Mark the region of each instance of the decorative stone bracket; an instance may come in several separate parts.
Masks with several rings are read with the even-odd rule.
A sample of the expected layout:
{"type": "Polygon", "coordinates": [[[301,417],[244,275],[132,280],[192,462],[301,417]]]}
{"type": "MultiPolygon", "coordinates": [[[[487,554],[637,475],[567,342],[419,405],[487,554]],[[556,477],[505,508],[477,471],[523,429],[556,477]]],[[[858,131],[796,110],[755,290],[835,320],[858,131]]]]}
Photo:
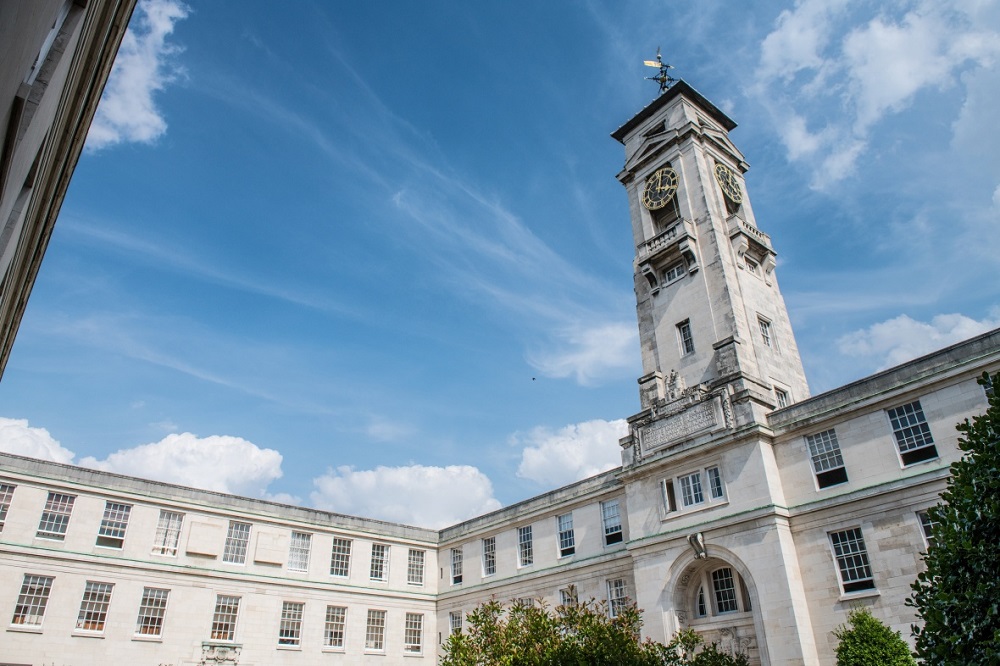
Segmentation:
{"type": "Polygon", "coordinates": [[[238,665],[242,648],[241,644],[209,642],[205,640],[202,644],[202,652],[199,666],[234,666],[238,665]]]}

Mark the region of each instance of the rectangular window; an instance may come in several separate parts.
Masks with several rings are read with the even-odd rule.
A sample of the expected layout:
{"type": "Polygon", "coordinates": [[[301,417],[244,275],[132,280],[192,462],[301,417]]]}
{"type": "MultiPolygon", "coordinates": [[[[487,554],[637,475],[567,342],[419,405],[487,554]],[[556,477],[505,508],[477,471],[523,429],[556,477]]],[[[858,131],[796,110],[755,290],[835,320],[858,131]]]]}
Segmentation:
{"type": "Polygon", "coordinates": [[[224,548],[223,558],[223,562],[238,564],[244,564],[246,559],[251,529],[251,524],[234,521],[230,521],[224,548]]]}
{"type": "Polygon", "coordinates": [[[49,492],[40,520],[36,536],[42,538],[64,541],[76,496],[71,495],[49,492]]]}
{"type": "Polygon", "coordinates": [[[152,552],[159,555],[176,556],[184,514],[165,510],[161,510],[159,516],[158,524],[156,529],[155,544],[152,552]]]}
{"type": "Polygon", "coordinates": [[[760,276],[760,271],[759,264],[755,261],[745,256],[745,263],[747,271],[752,274],[758,277],[760,276]]]}
{"type": "Polygon", "coordinates": [[[673,512],[677,511],[677,507],[675,493],[674,484],[672,480],[665,480],[663,484],[664,506],[668,512],[673,512]]]}
{"type": "Polygon", "coordinates": [[[700,471],[677,478],[680,486],[682,505],[687,507],[703,503],[704,497],[702,489],[701,476],[700,471]]]}
{"type": "Polygon", "coordinates": [[[291,537],[289,550],[288,569],[292,571],[308,571],[310,558],[311,544],[311,534],[293,531],[291,537]]]}
{"type": "Polygon", "coordinates": [[[461,611],[449,612],[449,624],[450,634],[460,633],[463,628],[463,615],[461,611]]]}
{"type": "Polygon", "coordinates": [[[575,538],[572,513],[562,515],[557,517],[560,557],[571,555],[575,553],[575,538]]]}
{"type": "Polygon", "coordinates": [[[423,585],[424,580],[425,558],[425,552],[421,550],[410,549],[408,553],[407,574],[407,583],[413,585],[423,585]]]}
{"type": "Polygon", "coordinates": [[[389,544],[372,544],[370,572],[370,579],[374,581],[388,581],[389,551],[389,544]]]}
{"type": "Polygon", "coordinates": [[[386,620],[386,611],[382,610],[368,610],[367,615],[365,646],[365,650],[370,651],[385,651],[384,637],[386,620]]]}
{"type": "Polygon", "coordinates": [[[921,511],[917,513],[920,524],[922,533],[924,537],[926,545],[929,547],[934,542],[933,529],[935,525],[926,511],[921,511]]]}
{"type": "Polygon", "coordinates": [[[412,654],[420,654],[422,650],[423,621],[424,617],[422,614],[410,613],[406,613],[405,618],[404,645],[404,652],[412,654]]]}
{"type": "Polygon", "coordinates": [[[559,592],[560,605],[565,606],[576,606],[578,603],[578,597],[576,587],[572,585],[568,587],[560,589],[559,592]]]}
{"type": "Polygon", "coordinates": [[[823,488],[847,482],[848,478],[835,430],[831,429],[812,435],[807,435],[806,439],[819,488],[823,488]]]}
{"type": "Polygon", "coordinates": [[[843,589],[845,593],[875,588],[864,540],[860,528],[854,528],[838,532],[830,533],[830,537],[840,573],[843,589]]]}
{"type": "Polygon", "coordinates": [[[54,577],[50,577],[25,574],[11,622],[12,625],[36,627],[41,626],[54,577]]]}
{"type": "Polygon", "coordinates": [[[76,629],[81,631],[104,632],[108,610],[114,585],[110,583],[87,581],[76,624],[76,629]]]}
{"type": "Polygon", "coordinates": [[[450,550],[451,560],[451,570],[452,584],[454,585],[461,584],[463,580],[463,552],[461,548],[454,548],[450,550]]]}
{"type": "Polygon", "coordinates": [[[927,423],[919,400],[911,403],[887,410],[904,466],[934,458],[938,456],[929,427],[927,423]]]}
{"type": "Polygon", "coordinates": [[[621,518],[619,508],[618,500],[610,500],[601,503],[602,520],[604,532],[604,541],[605,545],[610,545],[622,542],[623,538],[621,518]]]}
{"type": "Polygon", "coordinates": [[[758,323],[762,341],[767,347],[772,347],[772,338],[771,323],[767,320],[761,317],[758,317],[758,323]]]}
{"type": "Polygon", "coordinates": [[[296,647],[300,646],[304,603],[298,602],[283,602],[279,627],[278,645],[296,647]]]}
{"type": "Polygon", "coordinates": [[[789,393],[781,389],[775,388],[774,391],[777,404],[778,408],[782,408],[787,407],[790,403],[789,393]]]}
{"type": "Polygon", "coordinates": [[[324,646],[330,648],[344,649],[345,644],[346,607],[334,606],[327,606],[326,611],[324,633],[324,646]]]}
{"type": "Polygon", "coordinates": [[[0,532],[2,532],[5,521],[12,499],[14,490],[16,486],[13,485],[0,483],[0,532]]]}
{"type": "Polygon", "coordinates": [[[710,494],[713,499],[720,499],[724,497],[724,489],[722,481],[720,469],[717,467],[710,467],[705,470],[709,485],[710,494]]]}
{"type": "Polygon", "coordinates": [[[96,543],[97,546],[118,549],[122,549],[131,509],[131,505],[107,501],[96,543]]]}
{"type": "Polygon", "coordinates": [[[627,588],[624,579],[613,579],[607,581],[608,605],[608,610],[610,617],[614,618],[627,606],[628,600],[627,588]]]}
{"type": "Polygon", "coordinates": [[[518,540],[518,565],[522,567],[533,564],[533,546],[532,525],[517,528],[518,540]]]}
{"type": "Polygon", "coordinates": [[[138,613],[135,636],[152,637],[158,637],[162,635],[165,612],[169,594],[169,590],[145,587],[143,593],[138,613]]]}
{"type": "Polygon", "coordinates": [[[331,554],[330,574],[334,576],[343,577],[348,577],[350,564],[352,540],[338,537],[334,537],[331,554]]]}
{"type": "Polygon", "coordinates": [[[691,328],[689,320],[686,320],[676,325],[677,333],[681,356],[685,356],[694,353],[695,350],[691,328]]]}
{"type": "Polygon", "coordinates": [[[490,576],[496,574],[496,536],[484,538],[482,541],[483,563],[483,572],[484,576],[490,576]]]}
{"type": "Polygon", "coordinates": [[[230,641],[234,640],[240,602],[240,596],[218,595],[213,616],[211,631],[211,640],[230,641]]]}
{"type": "Polygon", "coordinates": [[[672,282],[682,277],[686,274],[686,263],[682,261],[674,264],[667,268],[664,273],[664,284],[672,282]]]}
{"type": "Polygon", "coordinates": [[[736,612],[739,610],[738,606],[735,582],[732,570],[728,567],[724,567],[711,572],[712,583],[715,599],[717,614],[736,612]]]}

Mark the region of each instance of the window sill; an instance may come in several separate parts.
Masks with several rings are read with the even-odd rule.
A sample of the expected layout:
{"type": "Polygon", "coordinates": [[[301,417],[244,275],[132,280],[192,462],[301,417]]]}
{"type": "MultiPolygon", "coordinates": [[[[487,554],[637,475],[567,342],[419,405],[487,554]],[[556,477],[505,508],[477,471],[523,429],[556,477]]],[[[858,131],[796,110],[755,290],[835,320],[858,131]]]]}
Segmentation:
{"type": "Polygon", "coordinates": [[[135,642],[158,643],[162,643],[163,641],[162,636],[134,636],[130,639],[135,642]]]}
{"type": "Polygon", "coordinates": [[[299,645],[276,645],[276,649],[283,651],[297,651],[301,652],[303,648],[299,645]]]}
{"type": "Polygon", "coordinates": [[[385,650],[377,650],[365,649],[364,652],[365,655],[380,656],[385,656],[386,654],[385,650]]]}
{"type": "Polygon", "coordinates": [[[76,637],[85,638],[89,638],[104,639],[105,637],[104,633],[90,632],[86,632],[77,630],[77,631],[72,632],[71,636],[76,637]]]}
{"type": "Polygon", "coordinates": [[[688,507],[682,507],[672,511],[660,510],[664,512],[660,522],[666,522],[681,517],[691,515],[718,508],[728,506],[729,503],[728,496],[716,499],[714,501],[695,504],[688,507]]]}
{"type": "Polygon", "coordinates": [[[326,646],[321,649],[321,652],[328,653],[344,653],[346,648],[342,647],[336,647],[326,646]]]}
{"type": "Polygon", "coordinates": [[[421,658],[424,656],[422,652],[405,652],[404,650],[404,657],[417,658],[421,658]]]}
{"type": "Polygon", "coordinates": [[[838,602],[846,602],[866,598],[880,596],[880,592],[877,588],[862,590],[854,592],[843,592],[838,599],[838,602]]]}
{"type": "Polygon", "coordinates": [[[7,628],[7,631],[14,632],[38,634],[42,634],[43,632],[42,628],[39,624],[38,626],[32,625],[12,625],[7,628]]]}

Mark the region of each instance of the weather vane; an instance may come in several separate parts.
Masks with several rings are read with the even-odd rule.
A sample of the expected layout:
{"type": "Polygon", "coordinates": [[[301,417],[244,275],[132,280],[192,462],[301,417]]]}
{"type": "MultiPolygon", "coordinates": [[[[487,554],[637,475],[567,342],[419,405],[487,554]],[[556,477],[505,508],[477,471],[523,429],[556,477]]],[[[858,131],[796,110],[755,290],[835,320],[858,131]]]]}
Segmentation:
{"type": "Polygon", "coordinates": [[[655,67],[659,69],[659,75],[652,77],[645,77],[646,79],[658,82],[660,87],[660,94],[664,92],[678,79],[668,76],[668,70],[673,68],[671,65],[663,62],[661,56],[660,49],[658,46],[655,61],[649,60],[644,60],[644,65],[651,67],[655,67]]]}

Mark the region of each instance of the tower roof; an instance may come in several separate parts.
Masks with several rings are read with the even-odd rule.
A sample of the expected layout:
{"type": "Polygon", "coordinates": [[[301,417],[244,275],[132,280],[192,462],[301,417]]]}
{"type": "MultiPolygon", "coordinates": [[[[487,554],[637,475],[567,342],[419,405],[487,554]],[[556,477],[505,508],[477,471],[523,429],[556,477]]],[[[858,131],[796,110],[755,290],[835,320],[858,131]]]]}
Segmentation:
{"type": "Polygon", "coordinates": [[[683,80],[678,80],[675,84],[660,95],[623,125],[610,135],[623,144],[627,135],[640,124],[676,97],[683,95],[695,103],[717,121],[729,132],[738,125],[707,99],[683,80]]]}

